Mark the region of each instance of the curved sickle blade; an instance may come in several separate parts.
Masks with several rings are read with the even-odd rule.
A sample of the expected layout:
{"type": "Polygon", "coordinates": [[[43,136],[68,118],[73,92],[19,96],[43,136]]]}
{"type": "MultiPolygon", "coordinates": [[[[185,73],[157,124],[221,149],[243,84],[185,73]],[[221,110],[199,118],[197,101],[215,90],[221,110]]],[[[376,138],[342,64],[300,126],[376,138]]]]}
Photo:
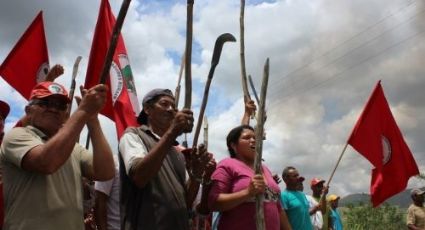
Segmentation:
{"type": "Polygon", "coordinates": [[[208,99],[209,89],[211,84],[215,69],[219,61],[224,42],[230,41],[234,42],[236,41],[235,37],[231,34],[230,33],[226,33],[221,35],[217,38],[217,39],[215,43],[213,56],[210,69],[205,87],[204,92],[202,103],[200,109],[200,111],[197,124],[194,135],[193,144],[193,148],[197,147],[197,143],[202,123],[202,119],[203,119],[206,106],[208,99]]]}
{"type": "Polygon", "coordinates": [[[219,62],[219,61],[221,54],[222,49],[225,42],[236,42],[236,39],[232,34],[228,33],[224,33],[218,37],[215,43],[212,60],[211,63],[212,66],[216,66],[219,62]]]}

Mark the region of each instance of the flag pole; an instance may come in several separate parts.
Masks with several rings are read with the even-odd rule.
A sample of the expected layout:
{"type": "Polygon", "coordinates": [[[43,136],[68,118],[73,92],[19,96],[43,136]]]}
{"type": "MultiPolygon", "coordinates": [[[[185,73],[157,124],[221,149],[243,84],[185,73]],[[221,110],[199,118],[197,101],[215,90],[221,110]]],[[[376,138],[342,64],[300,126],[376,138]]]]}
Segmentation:
{"type": "MultiPolygon", "coordinates": [[[[326,182],[325,189],[329,188],[329,185],[331,181],[332,180],[335,173],[342,159],[343,155],[344,155],[348,145],[348,140],[347,140],[343,149],[340,155],[334,168],[331,173],[330,177],[329,178],[326,182]]],[[[321,195],[318,203],[321,204],[323,199],[326,199],[326,196],[325,198],[323,192],[321,195]]]]}
{"type": "MultiPolygon", "coordinates": [[[[100,77],[100,79],[99,83],[104,85],[106,81],[109,74],[113,56],[118,42],[118,40],[124,20],[128,10],[131,0],[123,0],[117,19],[115,24],[113,30],[109,45],[100,77]]],[[[86,144],[86,149],[88,149],[90,142],[90,134],[88,131],[87,135],[86,144]]]]}
{"type": "Polygon", "coordinates": [[[341,153],[333,170],[327,182],[326,183],[326,187],[328,187],[331,181],[332,180],[336,170],[339,165],[340,162],[346,150],[348,145],[348,141],[347,141],[341,153]]]}
{"type": "Polygon", "coordinates": [[[123,0],[117,19],[113,29],[113,32],[110,41],[105,60],[100,77],[100,84],[105,84],[106,80],[109,75],[108,73],[109,73],[112,61],[113,55],[114,55],[118,40],[124,20],[128,10],[131,0],[123,0]]]}

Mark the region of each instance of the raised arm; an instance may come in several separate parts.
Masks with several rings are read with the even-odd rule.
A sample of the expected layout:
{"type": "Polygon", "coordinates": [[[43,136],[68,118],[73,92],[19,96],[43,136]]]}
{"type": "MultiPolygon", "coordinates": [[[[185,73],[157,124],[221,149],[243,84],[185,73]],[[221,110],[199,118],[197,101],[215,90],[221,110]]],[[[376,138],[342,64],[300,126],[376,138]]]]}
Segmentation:
{"type": "Polygon", "coordinates": [[[175,147],[173,145],[177,137],[183,133],[191,130],[193,126],[193,120],[192,111],[185,109],[181,111],[177,112],[173,120],[171,125],[165,132],[159,140],[157,144],[143,157],[136,160],[132,165],[129,171],[129,175],[133,180],[138,187],[142,188],[155,176],[156,176],[162,164],[165,157],[170,151],[170,149],[175,147]]]}
{"type": "Polygon", "coordinates": [[[243,125],[249,125],[251,116],[255,114],[256,108],[255,102],[252,100],[246,100],[245,105],[244,115],[243,115],[241,123],[243,125]]]}
{"type": "MultiPolygon", "coordinates": [[[[81,103],[77,109],[62,126],[56,133],[52,134],[46,143],[37,146],[28,151],[25,155],[22,161],[22,168],[29,171],[33,171],[45,174],[50,174],[56,172],[68,159],[71,154],[73,149],[82,129],[87,122],[95,116],[97,116],[98,112],[103,108],[106,97],[106,91],[107,87],[104,85],[98,85],[88,90],[90,96],[83,98],[81,103]]],[[[40,109],[33,106],[27,106],[26,111],[31,118],[33,110],[40,109]]],[[[58,116],[67,116],[66,111],[57,111],[58,116]]]]}

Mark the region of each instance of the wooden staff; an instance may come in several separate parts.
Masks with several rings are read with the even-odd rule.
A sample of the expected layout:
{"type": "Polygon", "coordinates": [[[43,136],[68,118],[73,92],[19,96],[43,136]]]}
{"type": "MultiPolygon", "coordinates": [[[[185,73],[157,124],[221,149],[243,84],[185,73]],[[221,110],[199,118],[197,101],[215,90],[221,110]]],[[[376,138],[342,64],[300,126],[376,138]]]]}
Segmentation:
{"type": "Polygon", "coordinates": [[[175,91],[175,104],[176,108],[178,108],[180,95],[181,85],[181,81],[184,68],[185,64],[185,52],[184,52],[182,57],[181,62],[179,73],[179,75],[177,85],[175,91]]]}
{"type": "MultiPolygon", "coordinates": [[[[110,40],[109,46],[107,52],[102,70],[100,75],[100,79],[99,83],[101,84],[105,84],[108,76],[109,76],[110,69],[112,62],[113,56],[115,52],[118,40],[124,20],[128,10],[131,0],[123,0],[117,19],[115,24],[113,30],[110,40]]],[[[88,131],[87,135],[86,144],[86,149],[88,149],[90,144],[90,134],[88,131]]]]}
{"type": "Polygon", "coordinates": [[[206,149],[208,149],[208,123],[207,116],[204,116],[204,144],[206,149]]]}
{"type": "MultiPolygon", "coordinates": [[[[269,58],[267,58],[264,68],[263,82],[262,83],[259,108],[257,124],[255,129],[256,143],[256,155],[254,164],[255,168],[255,173],[262,175],[262,151],[264,130],[264,126],[265,106],[267,90],[269,74],[269,58]]],[[[256,194],[256,230],[265,230],[264,208],[263,204],[264,200],[264,194],[256,194]]]]}
{"type": "MultiPolygon", "coordinates": [[[[187,52],[184,52],[181,60],[181,64],[180,67],[178,80],[177,85],[175,91],[175,105],[176,109],[178,108],[180,95],[181,87],[181,81],[184,68],[185,64],[185,53],[187,52]]],[[[187,138],[187,133],[184,133],[184,139],[182,143],[182,146],[186,148],[188,147],[187,138]]]]}
{"type": "Polygon", "coordinates": [[[185,97],[184,108],[187,109],[191,109],[192,85],[191,67],[192,47],[193,25],[193,8],[194,0],[187,0],[187,15],[186,34],[186,38],[185,59],[185,97]]]}
{"type": "Polygon", "coordinates": [[[247,78],[245,60],[245,54],[244,35],[244,14],[245,4],[245,0],[241,0],[240,13],[240,54],[241,74],[241,80],[244,97],[244,101],[246,102],[246,101],[251,99],[249,93],[247,83],[247,78]]]}
{"type": "Polygon", "coordinates": [[[109,45],[102,70],[100,77],[100,84],[105,84],[106,80],[109,75],[109,73],[112,61],[116,48],[118,40],[124,20],[128,10],[131,0],[123,0],[117,19],[115,24],[113,30],[109,45]]]}

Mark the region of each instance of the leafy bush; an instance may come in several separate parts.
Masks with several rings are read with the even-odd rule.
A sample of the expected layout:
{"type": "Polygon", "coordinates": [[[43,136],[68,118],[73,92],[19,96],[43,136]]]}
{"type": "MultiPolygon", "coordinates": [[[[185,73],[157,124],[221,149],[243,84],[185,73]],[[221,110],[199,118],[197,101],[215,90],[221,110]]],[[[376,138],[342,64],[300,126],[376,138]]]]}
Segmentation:
{"type": "Polygon", "coordinates": [[[354,230],[368,230],[372,229],[377,230],[395,230],[406,229],[405,216],[405,212],[396,206],[385,204],[382,205],[377,208],[373,208],[370,204],[361,204],[355,205],[350,204],[346,206],[343,210],[343,220],[345,229],[354,230]]]}

